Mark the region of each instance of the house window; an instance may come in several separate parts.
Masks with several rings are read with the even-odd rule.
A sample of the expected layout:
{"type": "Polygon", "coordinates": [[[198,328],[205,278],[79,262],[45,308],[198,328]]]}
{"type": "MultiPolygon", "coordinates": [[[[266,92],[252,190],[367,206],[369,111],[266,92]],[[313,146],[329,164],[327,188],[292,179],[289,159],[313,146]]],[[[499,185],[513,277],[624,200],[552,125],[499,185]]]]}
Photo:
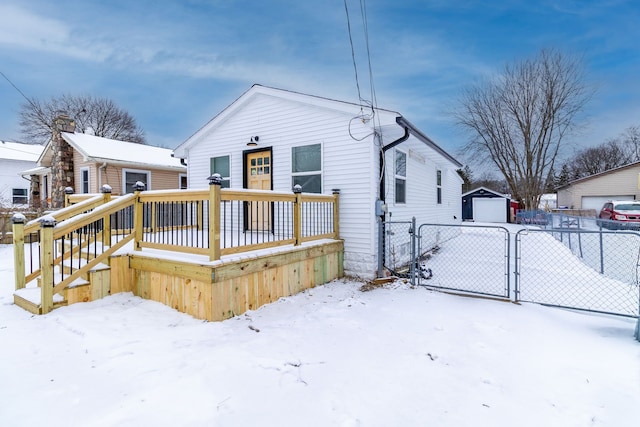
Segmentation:
{"type": "Polygon", "coordinates": [[[183,190],[188,188],[187,181],[187,175],[185,174],[180,174],[179,177],[179,189],[183,190]]]}
{"type": "Polygon", "coordinates": [[[300,185],[303,192],[314,193],[322,193],[322,173],[321,144],[313,144],[311,145],[292,147],[292,186],[300,185]]]}
{"type": "Polygon", "coordinates": [[[395,203],[403,204],[406,203],[406,162],[407,158],[406,153],[396,150],[395,153],[395,203]]]}
{"type": "Polygon", "coordinates": [[[442,175],[441,170],[437,170],[437,177],[436,181],[437,187],[437,204],[442,204],[442,175]]]}
{"type": "Polygon", "coordinates": [[[134,185],[139,181],[145,184],[145,190],[150,190],[151,188],[150,172],[146,171],[134,170],[127,170],[123,170],[124,180],[124,193],[134,193],[134,185]]]}
{"type": "Polygon", "coordinates": [[[80,170],[81,178],[81,186],[80,191],[82,194],[86,194],[90,192],[89,189],[90,189],[89,176],[89,169],[87,168],[83,168],[80,170]]]}
{"type": "Polygon", "coordinates": [[[28,189],[24,188],[13,188],[12,191],[12,201],[14,205],[24,205],[28,204],[28,189]]]}
{"type": "Polygon", "coordinates": [[[210,174],[218,173],[222,176],[222,181],[221,188],[230,188],[230,156],[226,155],[228,156],[223,156],[210,158],[210,174]]]}

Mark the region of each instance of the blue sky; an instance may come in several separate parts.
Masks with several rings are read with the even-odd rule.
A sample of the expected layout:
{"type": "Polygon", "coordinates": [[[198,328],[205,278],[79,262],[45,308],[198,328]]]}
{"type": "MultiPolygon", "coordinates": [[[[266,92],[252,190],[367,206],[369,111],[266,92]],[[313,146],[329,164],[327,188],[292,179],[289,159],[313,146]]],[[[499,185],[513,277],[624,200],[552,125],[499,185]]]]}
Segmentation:
{"type": "MultiPolygon", "coordinates": [[[[358,101],[343,0],[322,0],[315,2],[295,0],[102,0],[3,0],[0,6],[0,71],[28,96],[43,99],[64,94],[86,94],[110,98],[133,115],[145,132],[149,143],[174,148],[255,83],[349,101],[358,101]]],[[[366,8],[373,77],[379,106],[398,111],[455,156],[465,137],[457,131],[448,114],[463,88],[499,71],[507,63],[533,55],[544,47],[584,56],[588,82],[598,89],[587,109],[582,133],[568,141],[567,153],[577,147],[598,144],[640,121],[640,3],[636,0],[506,0],[502,1],[440,0],[366,0],[366,8]]],[[[19,140],[18,113],[23,97],[5,80],[0,78],[0,140],[19,140]]],[[[362,97],[371,99],[359,1],[348,0],[362,97]]]]}

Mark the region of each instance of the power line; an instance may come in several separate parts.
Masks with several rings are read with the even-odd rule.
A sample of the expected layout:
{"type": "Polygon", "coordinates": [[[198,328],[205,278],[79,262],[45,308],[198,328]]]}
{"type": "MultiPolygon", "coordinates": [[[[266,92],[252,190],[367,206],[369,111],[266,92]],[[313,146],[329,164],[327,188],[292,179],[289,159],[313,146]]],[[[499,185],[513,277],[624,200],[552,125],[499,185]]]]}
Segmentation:
{"type": "Polygon", "coordinates": [[[29,104],[33,106],[33,104],[32,100],[27,97],[2,71],[0,71],[0,75],[19,93],[26,99],[29,104]]]}
{"type": "Polygon", "coordinates": [[[376,105],[376,100],[371,61],[371,58],[369,41],[368,22],[366,10],[366,0],[360,0],[361,15],[362,17],[365,42],[368,64],[369,75],[371,96],[372,110],[376,105]]]}
{"type": "Polygon", "coordinates": [[[352,57],[352,61],[354,68],[357,90],[359,102],[363,101],[360,88],[358,74],[353,41],[351,29],[350,18],[347,4],[347,0],[344,0],[344,3],[347,21],[349,40],[351,49],[352,57]]]}

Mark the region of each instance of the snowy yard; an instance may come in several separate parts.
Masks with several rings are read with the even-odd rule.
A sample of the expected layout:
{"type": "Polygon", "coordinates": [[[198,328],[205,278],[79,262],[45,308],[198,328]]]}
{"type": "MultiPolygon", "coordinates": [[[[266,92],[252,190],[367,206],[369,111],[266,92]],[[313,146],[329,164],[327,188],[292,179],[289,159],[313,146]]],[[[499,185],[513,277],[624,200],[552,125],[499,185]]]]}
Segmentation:
{"type": "Polygon", "coordinates": [[[640,343],[634,340],[635,319],[573,312],[530,304],[516,304],[447,295],[399,283],[362,293],[361,283],[339,280],[220,323],[201,322],[163,305],[121,293],[99,301],[62,308],[44,316],[34,316],[13,305],[12,247],[0,244],[0,426],[414,426],[631,426],[640,424],[640,343]]]}

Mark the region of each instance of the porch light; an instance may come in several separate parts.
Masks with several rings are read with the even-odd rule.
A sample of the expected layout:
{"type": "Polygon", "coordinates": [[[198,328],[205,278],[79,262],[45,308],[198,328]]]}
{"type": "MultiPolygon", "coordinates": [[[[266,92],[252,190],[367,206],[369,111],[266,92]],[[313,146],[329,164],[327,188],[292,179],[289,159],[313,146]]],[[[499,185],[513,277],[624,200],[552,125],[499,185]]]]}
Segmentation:
{"type": "Polygon", "coordinates": [[[259,136],[253,136],[249,139],[251,140],[245,145],[252,147],[258,146],[259,136]]]}

